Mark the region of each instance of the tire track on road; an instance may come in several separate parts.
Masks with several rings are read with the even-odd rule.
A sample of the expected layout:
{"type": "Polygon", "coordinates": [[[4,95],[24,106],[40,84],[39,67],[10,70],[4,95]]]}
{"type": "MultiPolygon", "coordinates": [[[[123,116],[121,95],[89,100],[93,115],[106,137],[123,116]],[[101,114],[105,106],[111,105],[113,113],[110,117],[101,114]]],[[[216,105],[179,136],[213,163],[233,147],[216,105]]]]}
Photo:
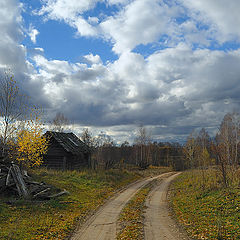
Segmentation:
{"type": "Polygon", "coordinates": [[[152,189],[148,196],[146,200],[146,206],[147,208],[144,215],[145,217],[145,223],[144,227],[145,235],[145,240],[185,240],[189,239],[186,234],[182,231],[180,231],[179,227],[169,214],[169,211],[167,199],[167,194],[169,186],[172,180],[180,174],[180,172],[169,177],[164,179],[157,185],[152,189]]]}

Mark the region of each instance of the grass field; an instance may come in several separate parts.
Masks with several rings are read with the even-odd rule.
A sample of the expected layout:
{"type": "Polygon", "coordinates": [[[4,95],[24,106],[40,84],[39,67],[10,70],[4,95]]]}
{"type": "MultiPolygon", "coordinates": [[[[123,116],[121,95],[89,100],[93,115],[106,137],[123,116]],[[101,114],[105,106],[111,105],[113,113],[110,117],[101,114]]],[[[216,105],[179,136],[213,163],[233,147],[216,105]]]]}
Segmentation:
{"type": "Polygon", "coordinates": [[[179,221],[186,229],[190,236],[194,239],[227,239],[235,240],[240,239],[240,189],[238,185],[233,185],[228,188],[223,188],[220,183],[220,174],[215,170],[208,170],[205,172],[206,176],[206,181],[204,189],[202,186],[202,175],[200,171],[196,170],[189,172],[185,172],[179,176],[172,186],[171,202],[176,216],[179,221]]]}
{"type": "Polygon", "coordinates": [[[106,171],[101,171],[97,172],[88,170],[82,171],[54,171],[42,169],[36,170],[32,172],[36,180],[45,182],[53,185],[61,189],[65,189],[70,192],[70,195],[63,196],[57,199],[44,202],[24,202],[22,199],[8,205],[10,199],[0,195],[0,239],[18,240],[23,239],[66,239],[71,233],[77,223],[82,222],[90,214],[109,197],[113,195],[116,190],[136,180],[149,175],[159,174],[171,170],[167,168],[151,168],[143,171],[133,170],[135,171],[119,170],[115,169],[106,171]]]}
{"type": "Polygon", "coordinates": [[[126,205],[120,214],[118,222],[119,222],[120,228],[117,235],[117,240],[130,240],[128,239],[137,240],[143,240],[144,238],[144,215],[143,217],[145,207],[145,203],[147,195],[148,195],[152,188],[155,181],[153,181],[145,186],[140,190],[138,192],[126,205]]]}

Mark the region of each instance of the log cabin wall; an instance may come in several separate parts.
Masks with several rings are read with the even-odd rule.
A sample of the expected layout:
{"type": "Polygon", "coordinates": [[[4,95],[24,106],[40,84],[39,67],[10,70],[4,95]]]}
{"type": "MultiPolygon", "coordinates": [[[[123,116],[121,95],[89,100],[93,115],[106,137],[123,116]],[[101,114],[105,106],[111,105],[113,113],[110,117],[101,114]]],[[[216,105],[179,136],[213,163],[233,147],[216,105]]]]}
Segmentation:
{"type": "Polygon", "coordinates": [[[63,159],[69,158],[69,153],[53,138],[50,139],[49,147],[47,153],[44,157],[44,162],[42,165],[42,166],[53,169],[63,169],[63,171],[66,167],[65,161],[67,161],[63,159]]]}
{"type": "Polygon", "coordinates": [[[53,137],[50,138],[50,139],[48,151],[46,155],[44,157],[44,161],[42,165],[44,167],[52,169],[70,170],[77,169],[81,169],[88,166],[88,161],[90,152],[88,153],[84,153],[79,151],[78,154],[76,154],[66,151],[66,149],[53,137]]]}

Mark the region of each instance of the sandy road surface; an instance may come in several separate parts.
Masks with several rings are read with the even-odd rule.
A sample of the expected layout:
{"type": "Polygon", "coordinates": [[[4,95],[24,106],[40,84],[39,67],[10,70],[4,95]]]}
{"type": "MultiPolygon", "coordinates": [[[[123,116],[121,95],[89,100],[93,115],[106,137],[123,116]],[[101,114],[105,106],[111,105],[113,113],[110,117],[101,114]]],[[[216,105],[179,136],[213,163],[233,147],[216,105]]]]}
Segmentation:
{"type": "Polygon", "coordinates": [[[174,173],[166,173],[152,178],[148,178],[133,184],[132,184],[126,189],[118,194],[113,198],[108,201],[105,205],[100,208],[98,212],[87,221],[83,226],[83,227],[76,232],[70,240],[112,240],[116,239],[116,225],[118,217],[122,209],[127,202],[135,195],[137,191],[151,181],[157,178],[166,178],[174,173]]]}
{"type": "Polygon", "coordinates": [[[176,176],[181,173],[177,173],[167,178],[165,178],[157,185],[152,189],[147,198],[146,203],[147,208],[145,212],[145,224],[144,228],[145,232],[145,240],[182,240],[189,239],[184,232],[181,232],[178,226],[176,226],[175,222],[169,215],[167,200],[167,193],[170,183],[176,176]]]}

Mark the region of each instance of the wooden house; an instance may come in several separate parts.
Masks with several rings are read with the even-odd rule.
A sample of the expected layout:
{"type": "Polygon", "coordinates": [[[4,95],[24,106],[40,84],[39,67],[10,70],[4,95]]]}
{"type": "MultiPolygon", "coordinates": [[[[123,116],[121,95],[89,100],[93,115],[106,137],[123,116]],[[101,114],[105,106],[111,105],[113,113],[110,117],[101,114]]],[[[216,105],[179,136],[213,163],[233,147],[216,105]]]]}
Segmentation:
{"type": "Polygon", "coordinates": [[[44,159],[43,166],[49,168],[66,170],[69,169],[79,169],[83,167],[87,167],[89,163],[90,159],[90,151],[89,147],[78,138],[75,134],[71,133],[56,132],[48,131],[43,135],[49,138],[49,145],[48,150],[46,155],[44,155],[44,159]]]}

